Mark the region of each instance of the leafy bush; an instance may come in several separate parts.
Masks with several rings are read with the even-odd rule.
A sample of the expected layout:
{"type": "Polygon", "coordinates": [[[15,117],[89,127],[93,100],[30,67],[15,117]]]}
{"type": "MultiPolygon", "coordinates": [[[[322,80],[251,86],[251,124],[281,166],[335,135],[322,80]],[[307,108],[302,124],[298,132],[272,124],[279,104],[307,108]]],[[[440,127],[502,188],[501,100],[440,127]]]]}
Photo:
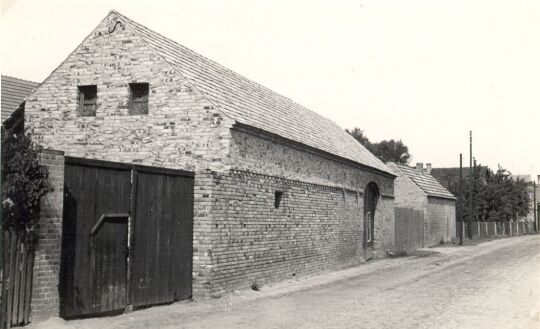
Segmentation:
{"type": "Polygon", "coordinates": [[[39,214],[40,199],[48,192],[52,190],[52,188],[48,181],[48,169],[40,165],[39,158],[42,148],[32,142],[30,136],[23,133],[15,134],[8,131],[3,137],[2,145],[2,226],[6,229],[17,232],[26,241],[35,240],[35,227],[37,223],[39,214]]]}

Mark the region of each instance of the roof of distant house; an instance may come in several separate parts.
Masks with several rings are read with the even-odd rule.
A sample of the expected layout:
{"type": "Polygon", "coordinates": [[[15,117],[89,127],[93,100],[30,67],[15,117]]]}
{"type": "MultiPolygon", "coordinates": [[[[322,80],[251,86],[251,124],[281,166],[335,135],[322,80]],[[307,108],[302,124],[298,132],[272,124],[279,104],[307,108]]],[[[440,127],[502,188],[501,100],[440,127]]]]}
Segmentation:
{"type": "Polygon", "coordinates": [[[11,115],[19,106],[24,100],[40,83],[25,80],[9,76],[1,75],[1,117],[2,123],[10,117],[11,115]]]}
{"type": "Polygon", "coordinates": [[[305,145],[377,170],[385,173],[394,174],[384,164],[351,136],[336,124],[330,120],[261,85],[145,27],[112,10],[111,14],[117,14],[119,19],[134,31],[176,71],[185,78],[214,105],[225,114],[240,124],[256,128],[305,145]]]}
{"type": "Polygon", "coordinates": [[[414,182],[421,190],[427,194],[427,196],[443,198],[448,199],[456,199],[454,195],[441,185],[433,176],[429,174],[423,169],[419,170],[419,169],[400,164],[392,163],[402,173],[414,182]]]}
{"type": "Polygon", "coordinates": [[[517,181],[519,178],[519,180],[523,180],[526,183],[532,183],[533,181],[533,180],[530,174],[515,174],[517,175],[512,175],[512,179],[517,181]]]}
{"type": "MultiPolygon", "coordinates": [[[[460,174],[460,167],[449,167],[447,168],[433,168],[430,173],[440,183],[448,188],[452,186],[456,186],[459,184],[460,174]]],[[[478,166],[477,169],[480,177],[484,179],[487,177],[489,169],[487,166],[478,166]]],[[[463,179],[469,175],[469,166],[464,166],[463,169],[463,179]]]]}

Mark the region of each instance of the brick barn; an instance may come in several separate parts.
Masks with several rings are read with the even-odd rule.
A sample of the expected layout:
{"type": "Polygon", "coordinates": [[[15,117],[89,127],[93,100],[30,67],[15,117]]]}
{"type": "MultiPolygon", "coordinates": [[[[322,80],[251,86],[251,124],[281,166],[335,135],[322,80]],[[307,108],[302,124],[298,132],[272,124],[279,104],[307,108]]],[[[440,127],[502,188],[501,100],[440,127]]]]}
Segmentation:
{"type": "Polygon", "coordinates": [[[427,247],[439,244],[441,241],[448,242],[454,241],[456,237],[456,198],[431,175],[431,167],[430,163],[425,170],[422,163],[417,163],[416,168],[390,162],[386,165],[392,169],[397,176],[394,187],[395,193],[395,203],[396,207],[410,208],[423,212],[423,228],[422,247],[427,247]]]}
{"type": "Polygon", "coordinates": [[[35,318],[61,314],[65,318],[100,314],[184,299],[217,296],[233,290],[336,267],[361,258],[382,257],[394,246],[394,173],[335,123],[183,46],[160,35],[116,12],[112,11],[90,34],[26,100],[25,119],[35,141],[50,150],[43,158],[51,170],[56,188],[44,201],[36,263],[32,306],[35,318]],[[115,258],[121,265],[124,247],[130,255],[126,265],[110,271],[105,262],[115,258]],[[134,202],[151,203],[146,207],[133,206],[134,202]],[[103,288],[100,282],[107,282],[110,288],[103,288]]]}

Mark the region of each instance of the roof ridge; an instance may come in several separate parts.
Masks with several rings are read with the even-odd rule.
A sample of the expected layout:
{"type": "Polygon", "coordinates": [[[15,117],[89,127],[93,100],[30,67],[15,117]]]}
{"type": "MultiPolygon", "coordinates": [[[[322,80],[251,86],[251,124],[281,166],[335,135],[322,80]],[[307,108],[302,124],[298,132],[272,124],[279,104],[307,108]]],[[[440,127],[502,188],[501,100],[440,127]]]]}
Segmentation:
{"type": "Polygon", "coordinates": [[[370,167],[384,173],[393,175],[389,168],[357,141],[334,121],[255,81],[242,75],[223,65],[129,18],[115,10],[111,10],[110,14],[114,14],[141,39],[176,72],[186,79],[188,83],[221,112],[236,122],[253,126],[265,131],[270,132],[343,158],[349,159],[358,164],[370,167]]]}
{"type": "Polygon", "coordinates": [[[392,163],[403,175],[412,182],[423,192],[428,196],[437,196],[439,197],[456,199],[454,195],[445,187],[432,175],[423,169],[421,172],[414,167],[409,166],[392,162],[392,163]]]}
{"type": "MultiPolygon", "coordinates": [[[[204,55],[199,53],[188,47],[176,41],[175,40],[155,31],[140,23],[135,21],[128,17],[113,9],[109,11],[123,18],[128,21],[128,24],[134,24],[152,32],[158,34],[178,46],[183,48],[196,55],[203,58],[208,61],[233,74],[239,76],[244,79],[252,83],[261,88],[266,90],[279,97],[285,99],[301,108],[314,114],[322,119],[326,120],[339,127],[343,130],[336,122],[320,114],[301,104],[289,97],[275,91],[270,88],[265,86],[260,83],[237,72],[204,55]]],[[[154,49],[153,45],[149,45],[150,47],[154,49]]],[[[189,78],[185,77],[189,82],[189,78]]],[[[137,30],[134,32],[138,34],[137,30]]],[[[203,92],[200,93],[204,94],[203,92]]]]}

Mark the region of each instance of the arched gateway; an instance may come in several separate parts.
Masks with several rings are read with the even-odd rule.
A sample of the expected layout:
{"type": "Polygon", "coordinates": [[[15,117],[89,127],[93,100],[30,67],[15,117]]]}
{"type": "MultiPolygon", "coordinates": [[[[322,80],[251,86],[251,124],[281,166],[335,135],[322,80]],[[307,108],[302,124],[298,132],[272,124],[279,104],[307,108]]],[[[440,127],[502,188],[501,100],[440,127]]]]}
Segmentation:
{"type": "Polygon", "coordinates": [[[373,258],[374,232],[374,221],[377,203],[380,195],[378,186],[375,182],[370,182],[366,187],[364,193],[364,209],[363,244],[364,258],[367,260],[373,258]]]}

